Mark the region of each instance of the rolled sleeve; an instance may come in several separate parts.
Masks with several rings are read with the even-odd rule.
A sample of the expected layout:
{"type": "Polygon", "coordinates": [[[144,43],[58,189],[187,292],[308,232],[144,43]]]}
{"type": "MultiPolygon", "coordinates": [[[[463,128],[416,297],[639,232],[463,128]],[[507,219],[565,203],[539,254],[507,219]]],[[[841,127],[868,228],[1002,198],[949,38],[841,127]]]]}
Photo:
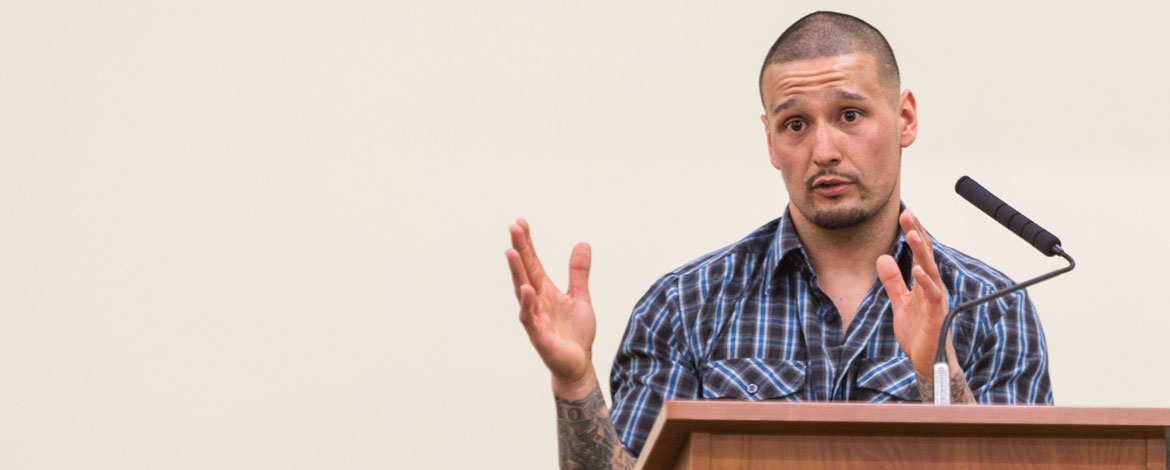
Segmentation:
{"type": "Polygon", "coordinates": [[[679,311],[679,291],[676,277],[668,275],[657,282],[636,305],[617,353],[610,377],[613,405],[611,417],[623,446],[634,455],[638,455],[665,400],[696,398],[698,387],[693,359],[685,346],[683,326],[679,311]]]}

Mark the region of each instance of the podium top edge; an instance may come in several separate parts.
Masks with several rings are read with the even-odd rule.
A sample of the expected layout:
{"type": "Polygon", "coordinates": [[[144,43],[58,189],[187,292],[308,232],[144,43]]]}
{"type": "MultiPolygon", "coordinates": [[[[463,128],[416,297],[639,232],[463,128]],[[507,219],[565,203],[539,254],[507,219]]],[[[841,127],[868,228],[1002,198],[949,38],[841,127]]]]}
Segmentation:
{"type": "Polygon", "coordinates": [[[952,405],[942,406],[918,403],[906,404],[830,403],[754,402],[726,400],[675,400],[666,402],[661,413],[668,420],[704,421],[787,422],[813,421],[817,422],[856,423],[953,424],[1129,426],[1170,427],[1170,408],[1127,408],[1003,405],[952,405]]]}

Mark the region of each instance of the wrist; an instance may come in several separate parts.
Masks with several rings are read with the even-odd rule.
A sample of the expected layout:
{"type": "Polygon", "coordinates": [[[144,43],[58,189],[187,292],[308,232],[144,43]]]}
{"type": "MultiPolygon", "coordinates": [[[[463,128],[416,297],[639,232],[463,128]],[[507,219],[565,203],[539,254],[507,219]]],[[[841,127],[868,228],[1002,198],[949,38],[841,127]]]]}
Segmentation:
{"type": "MultiPolygon", "coordinates": [[[[913,364],[916,373],[920,376],[928,377],[933,377],[936,363],[932,362],[931,363],[922,365],[922,367],[918,364],[913,364]]],[[[957,371],[962,372],[963,370],[953,355],[949,355],[946,363],[950,372],[952,375],[957,371]]]]}
{"type": "MultiPolygon", "coordinates": [[[[962,371],[955,352],[951,335],[949,335],[945,344],[945,351],[946,363],[952,374],[956,371],[962,371]]],[[[917,363],[911,358],[911,363],[915,370],[920,376],[933,377],[935,364],[937,360],[936,356],[932,355],[929,362],[917,363]]]]}
{"type": "Polygon", "coordinates": [[[583,375],[576,379],[562,380],[553,375],[552,380],[552,387],[554,396],[569,400],[579,400],[584,398],[590,394],[595,388],[599,388],[599,382],[594,369],[591,364],[583,375]]]}

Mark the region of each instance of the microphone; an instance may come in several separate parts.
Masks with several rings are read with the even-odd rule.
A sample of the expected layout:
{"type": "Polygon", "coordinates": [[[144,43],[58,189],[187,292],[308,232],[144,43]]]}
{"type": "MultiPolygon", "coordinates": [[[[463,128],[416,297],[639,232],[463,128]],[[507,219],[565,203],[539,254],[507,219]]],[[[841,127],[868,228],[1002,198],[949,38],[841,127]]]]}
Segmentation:
{"type": "Polygon", "coordinates": [[[959,313],[1070,271],[1075,268],[1075,261],[1062,249],[1059,239],[1002,201],[968,176],[963,176],[956,183],[955,189],[958,194],[1048,256],[1058,255],[1068,261],[1068,266],[964,303],[957,306],[946,315],[940,332],[934,368],[934,402],[937,406],[950,404],[950,373],[945,351],[946,339],[954,316],[959,313]]]}
{"type": "Polygon", "coordinates": [[[955,190],[959,195],[1007,228],[1031,244],[1041,252],[1048,256],[1055,256],[1061,242],[1058,238],[1023,215],[994,195],[968,176],[963,176],[956,182],[955,190]]]}

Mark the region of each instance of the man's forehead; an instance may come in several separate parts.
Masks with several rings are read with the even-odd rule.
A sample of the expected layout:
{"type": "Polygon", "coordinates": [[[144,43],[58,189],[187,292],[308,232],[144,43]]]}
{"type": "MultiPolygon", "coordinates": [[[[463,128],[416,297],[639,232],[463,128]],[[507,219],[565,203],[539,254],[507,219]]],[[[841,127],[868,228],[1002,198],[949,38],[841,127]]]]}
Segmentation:
{"type": "Polygon", "coordinates": [[[781,107],[787,108],[799,103],[802,95],[828,92],[830,99],[864,99],[868,95],[881,94],[881,84],[878,74],[876,61],[869,53],[853,53],[841,55],[798,60],[789,62],[772,64],[765,69],[762,85],[765,103],[769,112],[775,112],[781,107]]]}

